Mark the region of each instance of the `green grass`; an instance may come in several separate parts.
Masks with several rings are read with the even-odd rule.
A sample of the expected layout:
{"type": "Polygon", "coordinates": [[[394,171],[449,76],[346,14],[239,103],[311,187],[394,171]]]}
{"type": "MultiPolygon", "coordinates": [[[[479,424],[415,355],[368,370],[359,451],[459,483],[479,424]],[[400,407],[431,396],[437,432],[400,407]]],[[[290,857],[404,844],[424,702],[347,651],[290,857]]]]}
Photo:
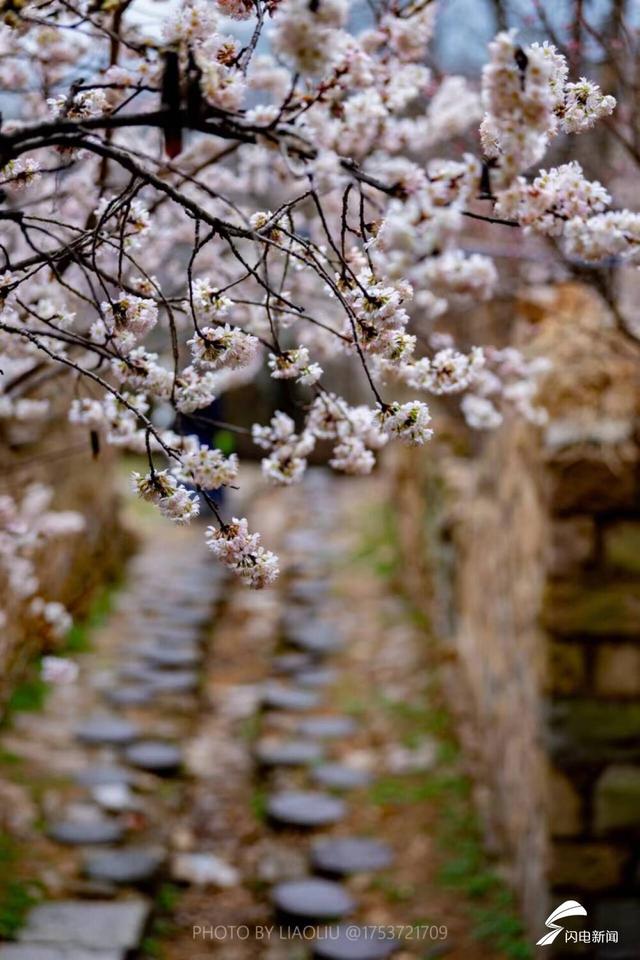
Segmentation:
{"type": "Polygon", "coordinates": [[[24,763],[23,758],[13,752],[6,749],[0,743],[0,767],[8,767],[17,770],[24,763]]]}
{"type": "Polygon", "coordinates": [[[41,892],[38,884],[27,882],[19,877],[20,848],[17,843],[5,834],[0,833],[0,940],[12,939],[24,924],[26,914],[41,898],[41,892]]]}
{"type": "Polygon", "coordinates": [[[175,910],[179,901],[181,894],[181,890],[177,885],[170,883],[163,883],[159,889],[155,898],[156,907],[160,913],[170,913],[175,910]]]}
{"type": "MultiPolygon", "coordinates": [[[[424,702],[416,703],[379,698],[378,707],[391,715],[401,743],[408,748],[418,748],[426,737],[436,740],[436,762],[433,769],[422,773],[382,777],[369,790],[370,800],[382,806],[409,806],[427,802],[433,805],[435,814],[435,836],[440,863],[436,876],[437,885],[460,894],[472,925],[472,935],[509,960],[531,960],[533,953],[518,915],[515,899],[496,870],[484,848],[482,834],[473,803],[471,779],[460,770],[461,753],[452,718],[446,706],[436,680],[432,679],[424,693],[424,702]]],[[[396,527],[391,509],[382,509],[377,513],[362,520],[364,531],[361,548],[353,559],[369,563],[378,575],[386,579],[389,589],[397,592],[401,568],[396,527]]],[[[426,649],[433,646],[428,619],[401,596],[405,603],[404,617],[424,636],[426,649]]],[[[391,902],[409,891],[397,890],[391,881],[381,877],[377,882],[391,902]]]]}
{"type": "Polygon", "coordinates": [[[239,735],[242,739],[249,743],[254,742],[258,737],[261,727],[261,723],[259,714],[255,713],[243,719],[240,724],[239,735]]]}
{"type": "Polygon", "coordinates": [[[32,671],[35,665],[31,665],[32,674],[16,686],[8,701],[6,711],[6,718],[10,718],[14,714],[18,712],[34,712],[42,709],[49,691],[49,685],[32,671]]]}
{"type": "Polygon", "coordinates": [[[415,888],[411,885],[407,884],[400,884],[391,876],[386,876],[382,875],[375,878],[372,882],[371,887],[383,893],[388,903],[399,903],[409,901],[415,896],[416,892],[415,888]]]}
{"type": "MultiPolygon", "coordinates": [[[[92,603],[86,616],[74,623],[68,632],[57,654],[70,655],[86,652],[91,649],[91,633],[104,624],[113,607],[114,598],[120,586],[120,581],[114,581],[98,592],[92,603]]],[[[50,687],[40,676],[40,668],[41,658],[38,656],[28,665],[25,678],[17,684],[7,702],[4,714],[0,722],[0,727],[7,727],[16,713],[40,711],[44,707],[50,687]]]]}
{"type": "Polygon", "coordinates": [[[394,510],[385,504],[377,511],[370,511],[367,504],[367,512],[363,513],[360,525],[364,529],[360,544],[350,557],[345,557],[345,564],[362,563],[369,565],[381,579],[390,581],[397,575],[401,567],[398,534],[394,510]]]}
{"type": "MultiPolygon", "coordinates": [[[[456,891],[466,903],[474,938],[487,942],[509,960],[529,960],[533,954],[518,916],[514,899],[494,869],[484,849],[481,831],[473,805],[471,780],[459,770],[459,747],[452,737],[450,718],[440,706],[432,710],[394,702],[386,704],[406,728],[404,739],[410,741],[412,732],[417,744],[427,731],[431,736],[436,729],[443,738],[439,743],[437,764],[434,769],[426,772],[382,777],[369,788],[371,802],[384,806],[409,806],[430,802],[435,808],[435,836],[441,862],[435,880],[443,889],[456,891]]],[[[390,902],[411,898],[408,890],[396,889],[390,880],[384,878],[376,882],[390,902]]]]}
{"type": "Polygon", "coordinates": [[[260,822],[265,822],[267,815],[267,793],[263,788],[255,788],[250,798],[250,807],[255,818],[260,822]]]}
{"type": "Polygon", "coordinates": [[[93,601],[86,616],[74,623],[66,635],[61,651],[64,654],[70,654],[86,652],[91,649],[91,636],[92,632],[103,626],[113,609],[115,598],[121,586],[121,579],[115,579],[98,592],[93,601]]]}
{"type": "Polygon", "coordinates": [[[155,895],[154,902],[154,916],[149,931],[141,943],[140,954],[146,960],[161,960],[164,954],[163,942],[176,930],[174,915],[179,903],[182,894],[180,889],[177,885],[170,883],[165,883],[160,886],[155,895]]]}

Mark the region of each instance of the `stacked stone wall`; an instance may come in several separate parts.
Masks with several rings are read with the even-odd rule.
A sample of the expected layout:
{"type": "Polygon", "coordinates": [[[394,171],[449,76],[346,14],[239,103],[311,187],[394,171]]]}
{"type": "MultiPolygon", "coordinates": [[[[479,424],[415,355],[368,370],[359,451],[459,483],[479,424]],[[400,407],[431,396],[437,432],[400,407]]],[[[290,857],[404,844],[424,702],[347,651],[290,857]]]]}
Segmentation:
{"type": "MultiPolygon", "coordinates": [[[[120,521],[114,457],[107,447],[94,456],[86,432],[73,429],[56,413],[57,401],[64,407],[63,398],[49,387],[48,392],[53,401],[53,412],[47,420],[29,424],[0,420],[0,460],[2,467],[0,494],[8,494],[19,502],[31,483],[43,484],[52,490],[51,510],[76,511],[82,515],[85,524],[80,532],[48,539],[34,555],[35,571],[39,583],[38,594],[45,599],[63,602],[74,616],[80,617],[87,612],[97,591],[116,576],[133,544],[120,521]]],[[[29,603],[9,588],[3,575],[0,579],[0,606],[4,621],[0,634],[0,716],[11,693],[24,674],[26,664],[38,653],[57,648],[50,635],[29,612],[29,603]]]]}
{"type": "MultiPolygon", "coordinates": [[[[588,910],[587,928],[620,928],[617,958],[636,957],[640,944],[640,516],[640,353],[618,329],[602,301],[587,287],[568,285],[526,291],[515,306],[514,342],[526,341],[529,353],[554,357],[555,368],[543,392],[551,419],[543,431],[513,421],[479,444],[457,428],[455,443],[442,453],[405,459],[396,471],[402,545],[426,558],[423,586],[408,584],[427,607],[448,663],[447,684],[475,775],[478,802],[488,843],[502,860],[532,932],[538,935],[550,907],[566,898],[578,899],[588,910]],[[406,517],[421,503],[420,536],[406,517]]],[[[594,947],[592,956],[615,957],[594,947]]]]}

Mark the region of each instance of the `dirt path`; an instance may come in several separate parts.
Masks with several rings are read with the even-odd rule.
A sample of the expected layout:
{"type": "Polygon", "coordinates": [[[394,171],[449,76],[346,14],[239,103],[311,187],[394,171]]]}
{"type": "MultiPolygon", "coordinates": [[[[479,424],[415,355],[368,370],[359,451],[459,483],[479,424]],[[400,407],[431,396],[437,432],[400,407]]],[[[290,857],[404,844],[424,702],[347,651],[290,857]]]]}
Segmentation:
{"type": "MultiPolygon", "coordinates": [[[[83,655],[81,681],[72,688],[58,688],[40,712],[19,715],[1,737],[3,785],[30,815],[8,829],[19,834],[21,876],[37,879],[37,895],[48,901],[73,898],[75,906],[144,903],[146,920],[134,946],[145,959],[297,960],[306,956],[373,959],[393,954],[398,959],[448,957],[453,960],[528,956],[501,882],[486,866],[471,808],[469,789],[430,668],[426,632],[389,585],[394,556],[379,481],[334,482],[315,470],[302,488],[266,492],[254,511],[267,544],[279,550],[284,574],[276,589],[256,594],[217,578],[199,546],[201,530],[187,531],[176,542],[173,529],[150,526],[114,616],[93,638],[92,653],[83,655]],[[151,771],[130,766],[131,746],[79,743],[77,726],[113,688],[145,686],[150,644],[162,637],[165,651],[198,651],[190,667],[163,665],[160,683],[197,669],[196,689],[153,696],[138,705],[110,704],[110,714],[137,727],[130,743],[150,738],[175,744],[181,755],[175,770],[151,771]],[[155,867],[139,879],[87,878],[87,860],[103,847],[61,844],[50,838],[52,821],[103,821],[105,817],[123,830],[112,849],[156,851],[155,867]],[[128,809],[111,810],[73,776],[97,762],[133,770],[128,809]],[[310,946],[309,924],[320,923],[316,946],[310,946]],[[327,840],[357,838],[357,844],[326,845],[327,840]],[[328,820],[320,829],[300,821],[328,820]],[[12,772],[8,755],[21,758],[12,772]]],[[[0,951],[3,960],[41,960],[10,947],[0,951]]],[[[76,960],[63,952],[54,960],[76,960]]]]}

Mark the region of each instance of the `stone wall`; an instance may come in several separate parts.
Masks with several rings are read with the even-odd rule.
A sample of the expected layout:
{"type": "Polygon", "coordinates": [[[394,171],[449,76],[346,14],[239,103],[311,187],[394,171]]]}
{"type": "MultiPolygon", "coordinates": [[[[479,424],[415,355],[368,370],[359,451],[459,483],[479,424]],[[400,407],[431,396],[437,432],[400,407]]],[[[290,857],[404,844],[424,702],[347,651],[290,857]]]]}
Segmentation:
{"type": "MultiPolygon", "coordinates": [[[[590,912],[587,927],[613,929],[640,915],[639,837],[640,829],[640,452],[638,433],[640,402],[640,353],[616,328],[604,305],[590,289],[570,285],[527,291],[516,305],[515,342],[525,334],[530,352],[554,357],[555,368],[544,391],[551,420],[543,432],[514,422],[479,443],[444,420],[444,432],[453,433],[454,442],[438,454],[408,456],[396,470],[401,539],[407,553],[427,558],[423,582],[408,585],[430,614],[448,662],[447,684],[478,786],[477,797],[488,842],[505,863],[533,936],[540,937],[548,908],[569,897],[580,900],[590,912]],[[424,520],[416,525],[416,509],[424,520]]],[[[637,957],[640,931],[635,930],[632,951],[615,957],[637,957]]]]}
{"type": "MultiPolygon", "coordinates": [[[[43,422],[25,424],[0,420],[0,460],[2,467],[0,494],[7,493],[19,500],[28,484],[43,483],[54,491],[50,509],[79,511],[84,517],[84,528],[80,533],[51,538],[39,550],[34,560],[40,586],[38,593],[46,599],[61,601],[76,618],[86,613],[97,589],[116,576],[132,543],[119,520],[118,498],[114,481],[114,458],[109,449],[102,449],[97,458],[93,457],[86,432],[73,429],[55,413],[55,403],[52,417],[43,422]]],[[[0,576],[0,608],[7,618],[0,632],[0,715],[12,690],[23,674],[26,665],[36,654],[51,646],[52,640],[33,617],[29,616],[27,605],[10,590],[0,576]]]]}

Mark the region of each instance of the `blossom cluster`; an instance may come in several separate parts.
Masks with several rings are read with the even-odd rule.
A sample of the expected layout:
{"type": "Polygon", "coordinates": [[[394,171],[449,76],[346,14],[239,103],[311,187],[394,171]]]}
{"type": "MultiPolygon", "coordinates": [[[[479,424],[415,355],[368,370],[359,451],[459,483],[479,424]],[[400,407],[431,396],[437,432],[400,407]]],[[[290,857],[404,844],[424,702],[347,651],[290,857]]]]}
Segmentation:
{"type": "MultiPolygon", "coordinates": [[[[142,4],[25,2],[0,11],[0,80],[7,89],[23,89],[21,118],[4,121],[0,148],[4,259],[0,279],[0,419],[21,422],[50,417],[52,407],[37,385],[56,366],[70,378],[68,418],[79,432],[146,457],[149,465],[133,476],[134,491],[175,523],[187,523],[211,508],[217,522],[205,535],[214,554],[246,583],[259,588],[277,577],[277,559],[242,520],[225,521],[218,491],[238,486],[239,458],[215,448],[216,405],[235,388],[252,382],[285,398],[286,407],[251,429],[267,481],[287,486],[301,480],[313,455],[341,473],[367,475],[389,441],[421,446],[433,437],[432,398],[449,397],[473,430],[495,429],[509,416],[544,422],[542,384],[549,367],[515,350],[470,344],[444,331],[453,314],[494,296],[502,277],[491,255],[468,239],[469,217],[502,222],[557,244],[568,263],[632,263],[640,258],[640,214],[615,208],[605,184],[587,178],[576,160],[540,167],[554,138],[580,135],[613,112],[616,101],[588,77],[571,78],[566,58],[550,43],[521,46],[514,31],[500,33],[491,44],[479,86],[460,76],[441,76],[427,65],[438,4],[376,5],[356,19],[350,0],[181,0],[159,15],[159,29],[143,27],[142,4]],[[349,401],[334,386],[347,364],[349,401]]],[[[28,552],[24,543],[15,554],[23,565],[28,552]]],[[[55,620],[55,611],[43,607],[38,614],[55,620]]]]}
{"type": "MultiPolygon", "coordinates": [[[[81,513],[50,509],[54,491],[44,485],[35,483],[28,486],[19,498],[7,493],[0,495],[0,581],[2,595],[12,599],[23,615],[35,622],[53,638],[63,637],[71,625],[71,618],[65,607],[57,601],[47,600],[39,594],[38,562],[45,547],[57,538],[76,535],[82,531],[86,523],[81,513]]],[[[0,625],[4,625],[7,616],[6,611],[0,609],[0,625]]]]}
{"type": "Polygon", "coordinates": [[[273,552],[266,550],[260,543],[260,534],[249,532],[246,519],[233,518],[230,523],[217,527],[207,527],[206,537],[207,543],[216,558],[236,574],[250,587],[259,588],[274,582],[278,575],[278,558],[273,552]]]}

